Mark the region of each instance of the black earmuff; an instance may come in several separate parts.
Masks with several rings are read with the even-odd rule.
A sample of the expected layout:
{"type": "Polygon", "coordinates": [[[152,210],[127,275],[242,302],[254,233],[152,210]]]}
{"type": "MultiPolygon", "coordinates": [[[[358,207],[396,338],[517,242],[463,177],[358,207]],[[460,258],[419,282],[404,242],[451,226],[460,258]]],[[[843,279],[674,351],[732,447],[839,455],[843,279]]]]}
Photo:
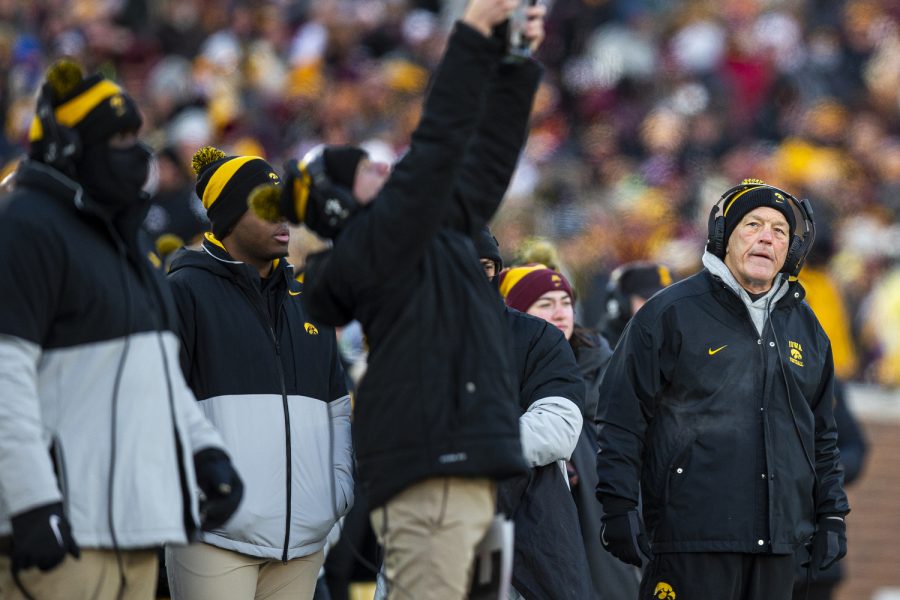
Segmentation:
{"type": "Polygon", "coordinates": [[[319,235],[328,238],[334,238],[343,227],[345,223],[360,206],[350,190],[333,182],[327,171],[324,154],[325,146],[320,145],[308,152],[299,163],[298,168],[308,179],[308,191],[309,195],[304,215],[297,215],[308,227],[319,235]]]}
{"type": "Polygon", "coordinates": [[[606,287],[606,295],[602,325],[604,327],[608,327],[620,333],[632,316],[631,311],[631,298],[622,290],[621,283],[622,277],[626,270],[622,265],[612,272],[606,287]]]}
{"type": "Polygon", "coordinates": [[[38,97],[36,105],[36,115],[41,125],[42,133],[40,144],[42,162],[70,175],[74,175],[75,162],[81,155],[82,146],[80,137],[75,130],[61,125],[56,120],[53,107],[50,98],[52,93],[48,88],[48,84],[44,84],[38,97]]]}
{"type": "Polygon", "coordinates": [[[768,188],[783,195],[787,200],[794,214],[796,225],[789,246],[785,262],[780,272],[784,273],[791,277],[797,277],[803,265],[815,239],[815,226],[811,204],[808,199],[799,200],[791,194],[777,187],[757,182],[749,182],[733,187],[725,192],[711,209],[708,221],[708,233],[706,249],[712,254],[724,260],[727,244],[725,234],[726,226],[723,208],[733,196],[751,188],[763,187],[768,188]]]}

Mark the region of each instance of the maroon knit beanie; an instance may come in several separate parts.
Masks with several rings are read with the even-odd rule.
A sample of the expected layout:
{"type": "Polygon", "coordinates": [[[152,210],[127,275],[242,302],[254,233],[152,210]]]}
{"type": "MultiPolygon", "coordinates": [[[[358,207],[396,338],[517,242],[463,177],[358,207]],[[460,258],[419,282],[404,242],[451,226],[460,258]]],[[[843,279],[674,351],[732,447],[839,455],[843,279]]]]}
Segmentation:
{"type": "Polygon", "coordinates": [[[569,283],[563,275],[542,265],[530,265],[505,269],[500,273],[500,291],[507,305],[517,310],[525,312],[545,293],[559,290],[565,291],[574,301],[574,293],[569,283]]]}

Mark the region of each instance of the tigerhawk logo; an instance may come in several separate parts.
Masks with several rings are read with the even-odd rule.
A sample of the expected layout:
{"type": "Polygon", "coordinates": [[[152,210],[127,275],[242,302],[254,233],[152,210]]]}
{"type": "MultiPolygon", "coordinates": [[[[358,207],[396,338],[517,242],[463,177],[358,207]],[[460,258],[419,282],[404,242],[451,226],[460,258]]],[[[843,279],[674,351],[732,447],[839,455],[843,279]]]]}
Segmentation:
{"type": "Polygon", "coordinates": [[[774,195],[776,203],[784,203],[785,201],[784,196],[780,193],[775,193],[774,195]]]}
{"type": "Polygon", "coordinates": [[[122,117],[125,112],[125,102],[121,95],[116,95],[111,97],[109,103],[111,107],[115,112],[117,117],[122,117]]]}
{"type": "Polygon", "coordinates": [[[659,582],[656,586],[654,592],[653,598],[660,600],[676,600],[676,594],[674,590],[671,585],[665,582],[659,582]]]}
{"type": "Polygon", "coordinates": [[[802,351],[802,346],[798,342],[792,341],[788,342],[790,356],[789,357],[790,362],[800,367],[804,367],[803,360],[802,351]]]}
{"type": "Polygon", "coordinates": [[[306,322],[305,325],[305,329],[308,334],[313,335],[318,335],[318,332],[319,333],[317,329],[312,323],[306,322]]]}

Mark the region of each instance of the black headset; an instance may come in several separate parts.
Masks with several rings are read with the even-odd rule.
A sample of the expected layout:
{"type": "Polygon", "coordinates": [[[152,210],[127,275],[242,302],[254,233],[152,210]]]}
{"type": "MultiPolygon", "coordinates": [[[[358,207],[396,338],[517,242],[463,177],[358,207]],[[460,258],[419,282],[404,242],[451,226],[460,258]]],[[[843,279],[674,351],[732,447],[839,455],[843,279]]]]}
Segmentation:
{"type": "Polygon", "coordinates": [[[311,150],[299,161],[288,161],[285,165],[286,183],[281,200],[281,212],[291,222],[304,224],[320,236],[328,238],[335,238],[346,222],[360,207],[351,190],[334,182],[327,173],[324,154],[326,146],[320,145],[311,150]]]}
{"type": "Polygon", "coordinates": [[[784,264],[780,271],[791,277],[798,277],[815,238],[815,226],[812,207],[808,199],[799,200],[791,194],[779,188],[764,183],[758,180],[748,179],[726,191],[711,209],[708,221],[708,236],[706,249],[720,259],[724,259],[727,243],[725,236],[726,223],[723,209],[738,195],[751,189],[766,188],[784,197],[793,211],[796,223],[784,264]]]}
{"type": "Polygon", "coordinates": [[[42,131],[41,146],[41,159],[44,163],[68,174],[74,174],[74,163],[81,155],[82,146],[80,137],[74,129],[60,125],[56,119],[51,100],[52,92],[49,88],[49,84],[45,83],[42,87],[36,103],[36,115],[40,123],[42,131]]]}
{"type": "Polygon", "coordinates": [[[607,295],[605,304],[606,322],[621,322],[622,326],[631,316],[631,299],[623,291],[620,284],[622,277],[628,269],[623,266],[619,266],[611,273],[606,290],[607,295]]]}

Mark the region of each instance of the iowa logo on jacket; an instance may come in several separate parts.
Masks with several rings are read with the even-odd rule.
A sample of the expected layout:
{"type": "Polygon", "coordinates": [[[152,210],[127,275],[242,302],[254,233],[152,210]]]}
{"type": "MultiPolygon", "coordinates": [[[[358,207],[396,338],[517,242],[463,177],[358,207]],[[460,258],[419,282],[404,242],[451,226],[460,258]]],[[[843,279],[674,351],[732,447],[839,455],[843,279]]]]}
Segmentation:
{"type": "Polygon", "coordinates": [[[665,582],[659,582],[656,586],[654,590],[653,598],[660,600],[676,600],[676,594],[672,586],[665,582]]]}
{"type": "Polygon", "coordinates": [[[304,326],[306,331],[309,335],[318,335],[318,332],[319,333],[317,329],[313,324],[309,322],[305,322],[304,326]]]}
{"type": "Polygon", "coordinates": [[[790,355],[789,359],[791,363],[792,363],[800,367],[804,366],[802,361],[803,359],[802,353],[802,349],[801,345],[797,342],[793,341],[789,341],[788,343],[790,355]]]}

